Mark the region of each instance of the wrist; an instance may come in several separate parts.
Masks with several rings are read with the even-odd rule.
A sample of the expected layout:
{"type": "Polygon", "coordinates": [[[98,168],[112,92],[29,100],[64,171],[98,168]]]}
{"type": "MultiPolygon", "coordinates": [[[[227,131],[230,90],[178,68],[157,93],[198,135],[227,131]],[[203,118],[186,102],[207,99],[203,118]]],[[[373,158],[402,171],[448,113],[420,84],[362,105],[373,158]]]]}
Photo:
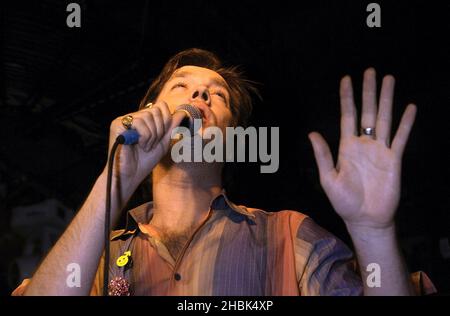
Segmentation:
{"type": "MultiPolygon", "coordinates": [[[[111,197],[111,201],[113,209],[117,208],[119,212],[121,211],[133,194],[137,187],[128,181],[123,181],[120,176],[117,176],[114,172],[111,179],[111,186],[110,191],[111,197]]],[[[106,194],[108,174],[108,170],[106,166],[101,173],[97,181],[101,184],[102,189],[106,194]]]]}
{"type": "Polygon", "coordinates": [[[378,241],[381,239],[396,239],[396,230],[395,223],[393,223],[386,225],[379,226],[375,225],[370,225],[349,223],[345,223],[348,231],[353,240],[355,239],[368,241],[373,240],[378,241]]]}

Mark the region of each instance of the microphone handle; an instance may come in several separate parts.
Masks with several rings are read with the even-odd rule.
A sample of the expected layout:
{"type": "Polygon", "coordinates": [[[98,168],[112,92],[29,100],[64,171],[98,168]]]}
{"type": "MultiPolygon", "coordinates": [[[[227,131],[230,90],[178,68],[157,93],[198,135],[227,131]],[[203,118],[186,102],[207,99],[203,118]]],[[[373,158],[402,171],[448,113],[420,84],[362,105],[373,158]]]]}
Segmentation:
{"type": "Polygon", "coordinates": [[[117,141],[121,144],[126,145],[132,145],[137,143],[139,139],[140,135],[138,134],[137,130],[133,129],[128,129],[130,130],[127,130],[117,137],[117,141]]]}
{"type": "MultiPolygon", "coordinates": [[[[201,115],[198,109],[197,109],[191,105],[183,105],[178,107],[178,109],[174,112],[173,116],[182,114],[184,117],[180,125],[182,126],[187,125],[186,127],[190,128],[192,130],[191,124],[189,119],[185,124],[184,122],[186,118],[201,118],[201,115]]],[[[119,144],[128,145],[132,145],[138,143],[139,138],[140,136],[136,129],[129,129],[119,135],[116,140],[119,144]]]]}

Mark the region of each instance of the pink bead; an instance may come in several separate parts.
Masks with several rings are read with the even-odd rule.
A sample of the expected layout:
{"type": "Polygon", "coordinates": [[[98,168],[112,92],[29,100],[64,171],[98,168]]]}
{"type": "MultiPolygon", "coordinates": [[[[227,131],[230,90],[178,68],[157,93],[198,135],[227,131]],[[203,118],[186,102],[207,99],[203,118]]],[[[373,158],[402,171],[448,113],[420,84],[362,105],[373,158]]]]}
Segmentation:
{"type": "Polygon", "coordinates": [[[108,288],[108,295],[111,296],[130,296],[130,292],[129,290],[130,286],[127,280],[121,277],[114,277],[110,282],[108,288]]]}

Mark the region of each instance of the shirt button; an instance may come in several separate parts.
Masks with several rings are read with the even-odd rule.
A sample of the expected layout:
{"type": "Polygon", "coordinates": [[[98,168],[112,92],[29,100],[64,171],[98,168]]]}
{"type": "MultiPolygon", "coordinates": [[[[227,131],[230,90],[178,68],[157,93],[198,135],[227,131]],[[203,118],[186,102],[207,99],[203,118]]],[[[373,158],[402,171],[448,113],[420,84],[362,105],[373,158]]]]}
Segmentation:
{"type": "Polygon", "coordinates": [[[179,273],[175,273],[174,277],[176,281],[182,280],[181,279],[181,275],[179,273]]]}

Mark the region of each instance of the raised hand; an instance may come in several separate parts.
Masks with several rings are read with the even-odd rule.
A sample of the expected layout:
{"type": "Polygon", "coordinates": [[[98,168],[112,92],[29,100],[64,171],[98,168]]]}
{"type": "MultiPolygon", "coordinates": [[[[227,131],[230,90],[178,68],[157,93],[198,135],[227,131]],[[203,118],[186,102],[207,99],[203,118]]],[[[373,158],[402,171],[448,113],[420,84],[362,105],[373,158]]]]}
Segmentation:
{"type": "Polygon", "coordinates": [[[335,210],[349,227],[386,228],[393,227],[395,213],[400,199],[401,165],[402,155],[415,119],[416,111],[416,106],[412,104],[408,105],[404,113],[392,143],[390,142],[393,98],[395,80],[391,75],[384,77],[379,102],[377,102],[375,69],[369,68],[364,72],[362,107],[361,128],[366,130],[367,135],[357,131],[357,116],[354,102],[352,84],[349,75],[343,78],[340,85],[341,119],[341,133],[337,163],[335,165],[328,145],[322,136],[316,132],[309,133],[309,137],[313,147],[315,157],[319,170],[321,184],[335,210]]]}

